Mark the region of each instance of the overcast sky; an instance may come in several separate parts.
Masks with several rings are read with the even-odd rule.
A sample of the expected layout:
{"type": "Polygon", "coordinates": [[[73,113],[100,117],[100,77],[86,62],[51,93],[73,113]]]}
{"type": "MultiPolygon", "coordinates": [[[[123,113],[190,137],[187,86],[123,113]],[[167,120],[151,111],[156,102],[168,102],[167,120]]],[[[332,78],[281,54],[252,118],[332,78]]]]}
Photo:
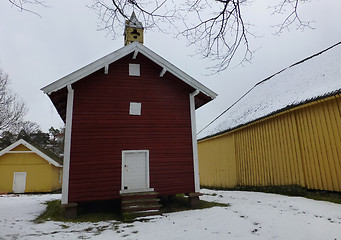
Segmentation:
{"type": "MultiPolygon", "coordinates": [[[[20,12],[6,0],[1,0],[0,5],[0,67],[8,73],[12,82],[10,87],[14,90],[27,105],[29,110],[25,119],[38,123],[43,131],[48,131],[50,126],[59,127],[64,126],[49,98],[40,91],[41,88],[76,70],[118,49],[123,46],[123,35],[113,40],[106,32],[98,31],[98,20],[96,14],[85,5],[92,4],[91,0],[74,1],[62,0],[46,0],[51,7],[45,8],[33,8],[41,17],[25,12],[20,12]]],[[[146,31],[144,40],[146,46],[220,95],[214,101],[197,110],[197,125],[198,131],[235,101],[256,83],[292,64],[341,41],[341,0],[313,0],[309,3],[303,5],[299,12],[302,19],[314,21],[313,25],[314,30],[297,31],[294,27],[290,31],[277,36],[273,34],[275,30],[270,26],[281,21],[281,16],[272,16],[271,11],[267,7],[271,0],[255,0],[252,5],[242,10],[246,20],[254,25],[251,30],[259,37],[249,39],[252,49],[256,51],[251,63],[240,66],[233,65],[222,73],[213,75],[206,75],[210,72],[205,68],[212,63],[198,56],[190,57],[196,50],[192,47],[188,47],[185,39],[177,38],[154,30],[146,31]]]]}

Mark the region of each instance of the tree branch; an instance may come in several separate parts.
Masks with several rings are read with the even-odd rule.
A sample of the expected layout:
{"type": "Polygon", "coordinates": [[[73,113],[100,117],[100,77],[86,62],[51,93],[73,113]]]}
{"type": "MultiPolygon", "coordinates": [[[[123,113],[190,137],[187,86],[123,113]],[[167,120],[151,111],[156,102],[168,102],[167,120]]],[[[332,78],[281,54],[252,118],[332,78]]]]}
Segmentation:
{"type": "Polygon", "coordinates": [[[45,1],[39,0],[8,0],[12,5],[20,11],[24,12],[28,12],[38,16],[41,17],[41,15],[36,12],[32,10],[25,6],[30,5],[39,5],[44,7],[48,7],[45,3],[45,1]]]}
{"type": "MultiPolygon", "coordinates": [[[[186,0],[178,4],[171,0],[110,0],[110,4],[104,3],[109,0],[95,0],[92,8],[96,10],[100,17],[102,25],[101,29],[109,31],[116,37],[118,30],[121,36],[124,26],[124,21],[128,19],[127,15],[135,11],[140,21],[141,19],[146,30],[155,27],[162,32],[168,32],[165,30],[176,31],[176,37],[180,36],[185,37],[190,45],[195,45],[197,50],[196,53],[219,63],[213,65],[211,69],[213,73],[224,71],[237,58],[240,64],[252,60],[253,53],[250,48],[249,37],[254,35],[250,32],[248,23],[244,21],[244,16],[242,10],[243,5],[250,3],[252,0],[186,0]]],[[[284,19],[281,24],[277,25],[279,27],[278,34],[298,22],[298,29],[311,28],[308,22],[303,21],[300,17],[298,11],[302,3],[308,2],[311,0],[278,0],[277,5],[273,6],[273,14],[286,14],[284,19]],[[287,15],[288,8],[290,10],[287,15]]]]}
{"type": "Polygon", "coordinates": [[[300,4],[306,3],[312,1],[310,0],[282,0],[279,4],[269,7],[273,9],[273,13],[272,14],[282,15],[286,16],[282,22],[281,24],[274,25],[273,27],[277,28],[276,33],[274,34],[278,35],[282,33],[286,30],[288,31],[290,30],[290,26],[294,25],[296,22],[296,28],[301,30],[305,30],[305,28],[314,29],[311,25],[311,21],[303,21],[300,17],[298,11],[299,13],[299,8],[300,4]],[[288,15],[285,13],[289,11],[288,15]]]}

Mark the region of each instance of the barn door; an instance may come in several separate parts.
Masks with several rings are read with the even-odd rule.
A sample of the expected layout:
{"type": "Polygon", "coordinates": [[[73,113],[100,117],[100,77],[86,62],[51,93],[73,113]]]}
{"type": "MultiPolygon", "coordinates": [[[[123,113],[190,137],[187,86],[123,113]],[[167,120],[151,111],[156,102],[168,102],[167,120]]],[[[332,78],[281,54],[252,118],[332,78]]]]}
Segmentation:
{"type": "Polygon", "coordinates": [[[13,183],[13,193],[23,193],[25,192],[26,180],[26,172],[14,172],[13,183]]]}
{"type": "Polygon", "coordinates": [[[148,191],[149,189],[149,154],[148,150],[139,150],[137,151],[123,151],[122,154],[122,192],[127,192],[148,191]]]}

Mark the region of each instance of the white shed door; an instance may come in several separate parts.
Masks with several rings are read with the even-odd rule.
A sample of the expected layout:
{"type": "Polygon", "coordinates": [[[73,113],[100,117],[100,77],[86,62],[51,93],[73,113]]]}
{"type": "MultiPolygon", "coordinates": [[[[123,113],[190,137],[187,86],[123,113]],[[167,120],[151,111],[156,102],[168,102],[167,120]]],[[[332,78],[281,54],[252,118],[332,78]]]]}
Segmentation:
{"type": "Polygon", "coordinates": [[[122,190],[130,191],[139,190],[144,190],[149,188],[149,182],[148,151],[123,151],[122,162],[122,190]]]}
{"type": "Polygon", "coordinates": [[[13,193],[23,193],[25,192],[26,178],[26,172],[16,172],[14,173],[13,184],[13,193]]]}

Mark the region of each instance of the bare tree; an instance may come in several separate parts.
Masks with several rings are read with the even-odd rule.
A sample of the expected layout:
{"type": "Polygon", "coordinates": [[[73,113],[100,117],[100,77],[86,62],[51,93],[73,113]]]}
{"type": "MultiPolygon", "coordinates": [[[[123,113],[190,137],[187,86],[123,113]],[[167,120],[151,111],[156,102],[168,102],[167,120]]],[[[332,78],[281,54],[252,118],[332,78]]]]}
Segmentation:
{"type": "Polygon", "coordinates": [[[32,135],[37,133],[41,131],[40,128],[40,127],[36,122],[26,121],[21,121],[16,124],[13,124],[11,128],[11,131],[16,134],[18,134],[22,131],[23,131],[29,135],[32,135]]]}
{"type": "Polygon", "coordinates": [[[45,7],[47,6],[43,0],[8,0],[15,8],[19,9],[19,11],[27,12],[32,13],[38,16],[40,16],[38,13],[32,10],[31,10],[32,5],[37,5],[45,7]]]}
{"type": "MultiPolygon", "coordinates": [[[[236,56],[240,56],[240,63],[252,60],[253,52],[250,46],[249,39],[252,34],[249,23],[245,20],[246,16],[243,12],[243,7],[252,4],[257,4],[257,0],[165,0],[93,0],[92,8],[97,12],[101,22],[100,29],[105,30],[115,38],[121,35],[126,22],[134,10],[137,15],[139,20],[142,21],[145,29],[157,28],[161,32],[176,32],[176,36],[182,36],[186,38],[190,45],[196,45],[197,53],[206,58],[214,60],[218,63],[212,66],[212,72],[219,72],[225,70],[236,56]]],[[[312,0],[272,0],[271,12],[268,14],[275,14],[283,16],[282,22],[276,25],[277,29],[277,34],[289,29],[290,26],[295,26],[299,29],[311,28],[310,22],[303,21],[300,17],[299,12],[301,5],[312,0]]],[[[28,7],[34,5],[46,6],[45,0],[7,0],[14,6],[23,11],[27,11],[39,15],[28,7]]]]}
{"type": "Polygon", "coordinates": [[[22,120],[22,119],[26,112],[26,109],[25,104],[18,100],[18,99],[17,95],[12,92],[11,91],[8,87],[9,83],[9,79],[7,74],[5,73],[0,69],[0,131],[8,130],[15,126],[17,126],[22,120]]]}
{"type": "MultiPolygon", "coordinates": [[[[101,23],[101,29],[109,31],[115,37],[122,34],[125,21],[129,19],[130,15],[134,11],[146,29],[157,28],[162,31],[166,31],[170,29],[177,31],[177,36],[184,36],[188,41],[190,45],[196,45],[199,54],[203,56],[214,60],[218,60],[218,64],[213,66],[213,70],[217,72],[225,70],[237,54],[242,54],[242,58],[240,62],[249,61],[252,57],[253,51],[250,49],[249,38],[252,34],[249,30],[249,24],[244,21],[245,17],[242,10],[244,5],[253,4],[258,4],[253,0],[187,0],[183,1],[167,0],[93,0],[92,8],[98,13],[101,23]]],[[[299,9],[302,4],[311,0],[275,0],[270,8],[273,14],[278,14],[284,16],[283,22],[277,25],[278,29],[277,33],[280,33],[291,26],[297,24],[298,28],[310,27],[308,22],[302,21],[299,16],[299,9]]]]}
{"type": "Polygon", "coordinates": [[[314,29],[311,25],[311,21],[303,21],[299,15],[299,6],[304,3],[311,2],[311,0],[281,0],[275,5],[269,7],[273,10],[273,14],[279,14],[284,16],[284,18],[282,22],[281,23],[273,26],[277,28],[277,34],[281,33],[285,30],[289,30],[290,27],[296,23],[296,28],[300,30],[304,30],[306,28],[314,29]]]}

